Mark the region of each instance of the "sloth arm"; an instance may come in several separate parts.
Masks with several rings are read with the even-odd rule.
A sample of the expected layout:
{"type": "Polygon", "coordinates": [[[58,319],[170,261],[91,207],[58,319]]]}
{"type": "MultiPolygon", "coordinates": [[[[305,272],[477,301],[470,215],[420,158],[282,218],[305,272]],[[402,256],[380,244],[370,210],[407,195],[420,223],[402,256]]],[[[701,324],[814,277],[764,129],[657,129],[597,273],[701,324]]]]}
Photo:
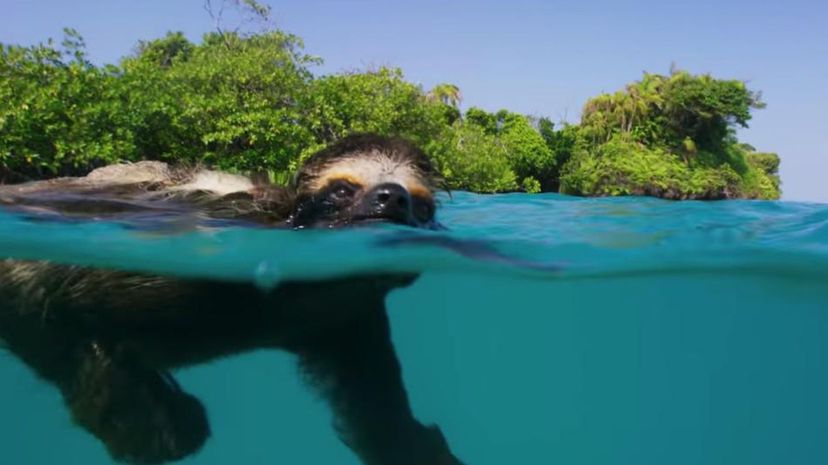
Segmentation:
{"type": "Polygon", "coordinates": [[[327,401],[332,409],[334,426],[341,440],[357,454],[365,465],[459,465],[460,461],[453,456],[439,428],[421,424],[413,415],[403,381],[401,367],[392,343],[389,322],[383,298],[360,302],[364,310],[342,324],[308,338],[292,349],[298,354],[301,371],[310,385],[316,388],[327,401]]]}
{"type": "Polygon", "coordinates": [[[38,262],[7,260],[0,262],[0,341],[42,378],[54,384],[60,391],[73,420],[101,440],[113,458],[138,463],[159,463],[182,458],[198,450],[206,440],[210,431],[204,407],[197,399],[181,389],[167,370],[173,360],[180,363],[240,350],[229,341],[218,338],[208,345],[205,335],[185,323],[203,313],[205,320],[211,320],[211,308],[193,296],[202,293],[201,284],[161,277],[38,262]],[[200,353],[205,348],[213,348],[209,355],[200,353]]]}

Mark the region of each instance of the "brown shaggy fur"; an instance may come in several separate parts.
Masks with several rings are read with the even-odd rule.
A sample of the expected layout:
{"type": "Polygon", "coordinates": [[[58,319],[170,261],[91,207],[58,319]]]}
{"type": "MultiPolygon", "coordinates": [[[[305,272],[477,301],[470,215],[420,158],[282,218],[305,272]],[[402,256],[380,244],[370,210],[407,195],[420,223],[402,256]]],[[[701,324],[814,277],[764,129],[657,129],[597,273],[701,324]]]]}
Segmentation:
{"type": "MultiPolygon", "coordinates": [[[[159,463],[183,458],[199,450],[210,434],[206,411],[198,399],[181,389],[168,370],[260,348],[288,350],[298,356],[304,376],[330,404],[338,434],[366,465],[458,465],[438,427],[422,425],[412,414],[391,340],[384,298],[391,289],[412,283],[416,275],[382,275],[351,277],[319,282],[286,282],[266,292],[251,284],[182,278],[10,259],[0,262],[0,340],[33,371],[59,389],[75,422],[100,439],[114,459],[135,463],[159,463]]],[[[434,173],[423,154],[404,141],[373,136],[351,137],[309,158],[290,186],[284,188],[231,177],[227,185],[249,187],[241,191],[221,193],[188,188],[200,171],[176,169],[155,161],[102,168],[83,178],[67,178],[0,188],[0,206],[29,214],[44,214],[92,219],[114,219],[164,208],[181,215],[192,213],[268,225],[333,227],[351,224],[363,218],[427,227],[434,224],[431,197],[410,195],[404,187],[384,181],[377,186],[333,178],[319,190],[308,189],[309,181],[324,176],[326,168],[342,161],[381,157],[401,162],[394,166],[414,167],[420,183],[434,179],[434,173]]]]}

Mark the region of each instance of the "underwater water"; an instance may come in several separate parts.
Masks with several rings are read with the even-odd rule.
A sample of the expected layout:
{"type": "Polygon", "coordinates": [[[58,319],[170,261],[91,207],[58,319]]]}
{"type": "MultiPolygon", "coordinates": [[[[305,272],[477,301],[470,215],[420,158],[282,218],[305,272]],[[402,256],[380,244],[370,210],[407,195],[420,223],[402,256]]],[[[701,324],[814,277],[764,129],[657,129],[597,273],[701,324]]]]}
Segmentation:
{"type": "MultiPolygon", "coordinates": [[[[413,285],[393,291],[388,298],[393,337],[415,415],[423,422],[439,424],[455,454],[467,464],[828,464],[828,221],[828,205],[754,201],[672,202],[642,198],[584,199],[553,195],[474,195],[460,192],[442,198],[438,218],[449,230],[433,232],[382,227],[337,231],[278,231],[213,224],[195,230],[169,217],[134,223],[56,221],[0,211],[0,257],[38,259],[149,272],[254,282],[266,290],[284,280],[317,279],[379,271],[423,273],[413,285]]],[[[185,369],[176,374],[184,388],[204,401],[211,421],[213,435],[197,455],[180,464],[359,464],[330,428],[328,407],[300,382],[292,356],[279,352],[260,351],[185,369]]],[[[12,464],[111,464],[102,444],[73,424],[57,391],[34,376],[12,353],[0,353],[0,462],[12,464]]]]}

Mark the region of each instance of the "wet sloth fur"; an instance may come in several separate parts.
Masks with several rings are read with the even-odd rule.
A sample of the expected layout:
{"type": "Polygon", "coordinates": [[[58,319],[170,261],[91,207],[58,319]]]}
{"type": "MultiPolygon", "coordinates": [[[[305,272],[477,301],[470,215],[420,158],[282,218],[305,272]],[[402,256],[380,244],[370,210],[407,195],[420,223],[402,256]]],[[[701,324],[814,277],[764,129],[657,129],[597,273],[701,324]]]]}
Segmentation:
{"type": "MultiPolygon", "coordinates": [[[[159,463],[183,458],[199,450],[211,432],[204,406],[177,383],[170,370],[260,348],[282,349],[297,355],[303,375],[331,406],[336,432],[365,465],[458,464],[438,427],[422,425],[412,414],[390,335],[384,299],[390,290],[412,283],[416,275],[385,275],[350,277],[320,282],[286,282],[267,292],[248,284],[162,276],[56,264],[40,261],[5,260],[0,262],[0,340],[39,376],[59,388],[74,421],[101,440],[114,459],[135,463],[159,463]]],[[[425,156],[405,140],[364,135],[344,139],[307,159],[288,187],[278,187],[236,175],[206,170],[178,169],[156,162],[106,166],[82,178],[67,178],[0,187],[0,207],[32,215],[88,219],[123,219],[150,213],[247,222],[252,225],[303,228],[331,228],[373,222],[390,222],[421,228],[434,227],[435,204],[432,195],[436,174],[425,156]]]]}

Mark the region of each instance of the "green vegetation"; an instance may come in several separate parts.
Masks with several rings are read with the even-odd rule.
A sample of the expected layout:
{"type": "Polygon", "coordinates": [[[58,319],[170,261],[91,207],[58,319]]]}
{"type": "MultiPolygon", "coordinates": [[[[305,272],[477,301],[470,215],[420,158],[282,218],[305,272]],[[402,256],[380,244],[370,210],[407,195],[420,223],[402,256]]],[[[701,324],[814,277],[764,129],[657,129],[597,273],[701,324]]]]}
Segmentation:
{"type": "Polygon", "coordinates": [[[578,195],[650,195],[675,199],[774,198],[779,197],[778,157],[737,142],[734,129],[747,126],[752,110],[764,107],[759,97],[740,81],[722,80],[675,71],[667,75],[648,74],[619,92],[597,96],[585,104],[580,123],[556,127],[548,118],[533,118],[503,110],[492,113],[473,107],[462,113],[460,88],[446,83],[427,90],[405,80],[401,70],[384,68],[316,77],[309,70],[321,60],[304,53],[300,38],[275,30],[249,35],[216,30],[196,44],[179,33],[139,43],[134,54],[115,65],[95,66],[86,59],[83,40],[76,32],[67,29],[64,41],[27,47],[0,45],[0,180],[11,181],[81,173],[101,164],[142,159],[211,164],[227,170],[268,172],[274,179],[284,179],[302,158],[326,144],[355,131],[402,135],[422,146],[444,174],[446,187],[480,192],[555,191],[578,195]]]}
{"type": "Polygon", "coordinates": [[[646,74],[642,80],[628,85],[624,91],[601,95],[590,100],[585,104],[576,142],[572,148],[571,159],[564,168],[560,177],[560,192],[580,195],[649,195],[677,199],[695,198],[718,199],[735,197],[771,199],[779,197],[778,156],[768,153],[755,153],[750,146],[738,143],[735,134],[735,126],[747,127],[751,109],[765,107],[758,95],[747,89],[743,82],[734,80],[717,80],[707,75],[694,76],[682,71],[673,71],[669,76],[646,74]]]}

